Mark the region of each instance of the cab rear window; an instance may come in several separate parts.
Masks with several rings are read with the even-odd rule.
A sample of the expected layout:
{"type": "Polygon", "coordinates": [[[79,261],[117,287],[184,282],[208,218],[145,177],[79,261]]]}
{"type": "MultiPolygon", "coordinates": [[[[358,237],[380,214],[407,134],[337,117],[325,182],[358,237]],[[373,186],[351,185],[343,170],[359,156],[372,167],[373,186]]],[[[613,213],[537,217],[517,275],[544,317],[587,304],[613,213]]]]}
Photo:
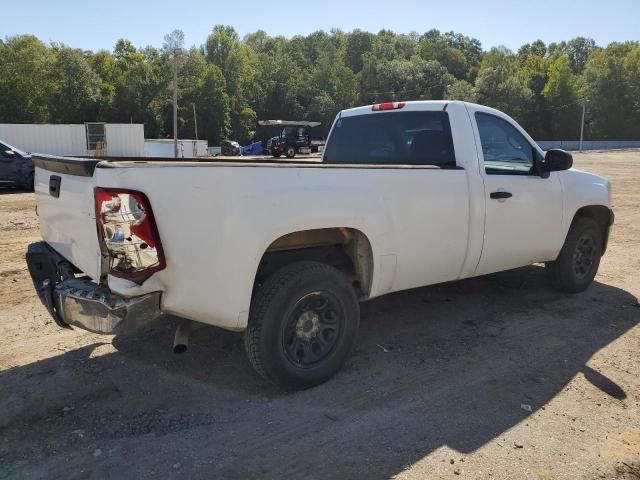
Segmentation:
{"type": "Polygon", "coordinates": [[[333,128],[326,147],[323,162],[328,163],[400,165],[431,165],[447,168],[455,167],[456,163],[448,115],[446,111],[393,111],[338,118],[333,128]]]}

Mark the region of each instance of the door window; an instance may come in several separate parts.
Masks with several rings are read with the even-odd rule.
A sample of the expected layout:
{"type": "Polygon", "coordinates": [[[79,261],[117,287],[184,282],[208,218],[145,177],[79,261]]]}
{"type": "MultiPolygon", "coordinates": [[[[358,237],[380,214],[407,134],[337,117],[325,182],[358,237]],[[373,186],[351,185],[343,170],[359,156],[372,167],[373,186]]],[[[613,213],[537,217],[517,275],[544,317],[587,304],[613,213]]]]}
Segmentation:
{"type": "Polygon", "coordinates": [[[14,154],[12,155],[5,152],[9,151],[13,151],[12,147],[9,146],[4,144],[0,143],[0,157],[12,159],[17,155],[14,154]]]}
{"type": "Polygon", "coordinates": [[[526,175],[534,173],[534,150],[532,146],[516,128],[508,122],[493,115],[477,112],[475,116],[482,146],[486,174],[505,174],[526,175]]]}

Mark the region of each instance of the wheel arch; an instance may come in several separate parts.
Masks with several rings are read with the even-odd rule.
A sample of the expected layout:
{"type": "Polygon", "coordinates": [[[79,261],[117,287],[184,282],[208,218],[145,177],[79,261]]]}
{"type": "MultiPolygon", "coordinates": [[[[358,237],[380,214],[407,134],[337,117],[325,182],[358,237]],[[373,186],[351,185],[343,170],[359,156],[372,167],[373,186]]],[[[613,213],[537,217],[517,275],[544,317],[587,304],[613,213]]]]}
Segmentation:
{"type": "Polygon", "coordinates": [[[293,231],[282,235],[272,241],[263,253],[258,265],[254,280],[254,291],[269,276],[290,263],[306,260],[312,260],[331,265],[339,269],[351,282],[360,298],[367,298],[371,292],[374,268],[374,256],[371,243],[367,235],[359,229],[348,227],[328,227],[293,231]]]}
{"type": "Polygon", "coordinates": [[[590,218],[596,221],[602,230],[603,238],[603,247],[602,254],[604,254],[607,248],[609,230],[613,222],[613,212],[607,206],[595,204],[597,205],[589,205],[579,208],[574,215],[569,230],[569,232],[579,218],[590,218]]]}

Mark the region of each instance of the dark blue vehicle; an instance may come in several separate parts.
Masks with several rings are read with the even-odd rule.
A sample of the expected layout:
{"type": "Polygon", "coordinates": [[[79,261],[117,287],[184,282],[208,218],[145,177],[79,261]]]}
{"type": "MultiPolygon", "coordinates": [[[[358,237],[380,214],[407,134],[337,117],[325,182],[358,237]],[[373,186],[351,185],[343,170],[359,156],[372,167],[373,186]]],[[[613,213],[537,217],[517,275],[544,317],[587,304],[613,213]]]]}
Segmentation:
{"type": "Polygon", "coordinates": [[[33,190],[34,180],[34,166],[31,154],[23,151],[4,142],[0,141],[0,187],[6,186],[23,188],[29,190],[33,190]]]}

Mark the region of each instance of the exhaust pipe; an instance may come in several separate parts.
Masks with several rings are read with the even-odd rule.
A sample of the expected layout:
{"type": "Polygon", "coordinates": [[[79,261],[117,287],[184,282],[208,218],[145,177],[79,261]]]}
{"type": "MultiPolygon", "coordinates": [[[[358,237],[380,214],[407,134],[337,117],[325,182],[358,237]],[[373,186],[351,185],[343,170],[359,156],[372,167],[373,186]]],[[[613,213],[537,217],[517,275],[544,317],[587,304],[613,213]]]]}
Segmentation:
{"type": "Polygon", "coordinates": [[[190,321],[182,320],[178,325],[175,331],[173,348],[173,352],[177,354],[182,354],[186,352],[188,348],[189,340],[190,335],[193,330],[194,323],[190,321]]]}

